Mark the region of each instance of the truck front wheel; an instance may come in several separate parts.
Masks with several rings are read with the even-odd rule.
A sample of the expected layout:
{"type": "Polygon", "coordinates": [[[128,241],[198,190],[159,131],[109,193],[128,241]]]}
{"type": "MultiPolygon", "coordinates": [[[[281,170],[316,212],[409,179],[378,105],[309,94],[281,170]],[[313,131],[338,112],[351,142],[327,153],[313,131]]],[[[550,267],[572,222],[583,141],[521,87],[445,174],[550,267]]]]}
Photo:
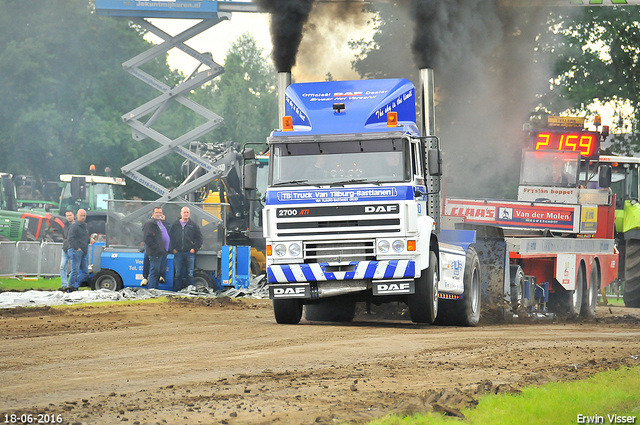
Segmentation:
{"type": "Polygon", "coordinates": [[[275,319],[278,324],[298,324],[301,319],[303,306],[300,300],[292,299],[294,300],[286,299],[274,299],[272,302],[275,319]]]}
{"type": "Polygon", "coordinates": [[[430,250],[429,257],[429,266],[415,282],[415,293],[408,296],[408,303],[411,320],[415,323],[425,323],[430,324],[434,323],[438,313],[438,267],[437,258],[434,252],[430,250]]]}
{"type": "Polygon", "coordinates": [[[440,311],[436,324],[448,326],[476,326],[480,320],[481,298],[480,263],[477,253],[473,247],[469,247],[466,254],[465,268],[463,281],[464,285],[464,292],[462,300],[442,300],[440,311]]]}

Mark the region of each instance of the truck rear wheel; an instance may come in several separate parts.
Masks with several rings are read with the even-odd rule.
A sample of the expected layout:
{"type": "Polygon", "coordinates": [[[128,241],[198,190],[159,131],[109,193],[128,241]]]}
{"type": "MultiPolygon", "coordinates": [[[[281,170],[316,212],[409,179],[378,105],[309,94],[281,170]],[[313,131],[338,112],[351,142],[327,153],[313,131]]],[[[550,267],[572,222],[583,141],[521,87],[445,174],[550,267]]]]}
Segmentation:
{"type": "Polygon", "coordinates": [[[640,239],[629,239],[625,241],[625,274],[624,278],[625,282],[624,296],[623,297],[626,307],[632,307],[636,308],[640,307],[640,239]]]}
{"type": "Polygon", "coordinates": [[[583,291],[581,311],[581,315],[585,317],[591,318],[595,317],[598,294],[600,287],[600,270],[597,262],[593,261],[591,268],[588,290],[585,285],[583,287],[583,291]]]}
{"type": "Polygon", "coordinates": [[[302,312],[303,306],[300,300],[292,299],[294,300],[284,299],[274,299],[272,302],[275,319],[278,324],[298,324],[302,316],[302,312]]]}
{"type": "Polygon", "coordinates": [[[304,311],[305,319],[309,321],[347,322],[351,322],[355,315],[356,304],[355,301],[335,299],[328,298],[315,304],[308,304],[304,306],[304,311]]]}
{"type": "Polygon", "coordinates": [[[413,323],[423,323],[432,324],[436,319],[438,312],[438,261],[435,253],[430,250],[429,257],[429,267],[422,273],[421,277],[415,280],[415,293],[408,296],[408,302],[410,317],[413,323]]]}
{"type": "Polygon", "coordinates": [[[512,313],[517,313],[519,309],[526,307],[524,297],[525,292],[524,289],[524,273],[520,265],[513,266],[513,264],[510,268],[510,307],[512,313]]]}
{"type": "Polygon", "coordinates": [[[95,275],[91,281],[91,289],[95,290],[104,289],[115,291],[119,290],[123,288],[123,283],[121,277],[115,271],[109,270],[101,270],[95,275]]]}
{"type": "Polygon", "coordinates": [[[585,275],[584,268],[581,263],[578,268],[578,272],[576,278],[575,289],[571,291],[567,291],[567,297],[565,305],[566,306],[566,310],[570,317],[576,317],[580,315],[582,303],[583,293],[585,286],[585,275]]]}
{"type": "Polygon", "coordinates": [[[443,300],[436,324],[451,326],[477,326],[480,317],[481,303],[481,294],[480,263],[477,253],[473,247],[469,247],[467,251],[464,275],[464,294],[462,300],[443,300]]]}

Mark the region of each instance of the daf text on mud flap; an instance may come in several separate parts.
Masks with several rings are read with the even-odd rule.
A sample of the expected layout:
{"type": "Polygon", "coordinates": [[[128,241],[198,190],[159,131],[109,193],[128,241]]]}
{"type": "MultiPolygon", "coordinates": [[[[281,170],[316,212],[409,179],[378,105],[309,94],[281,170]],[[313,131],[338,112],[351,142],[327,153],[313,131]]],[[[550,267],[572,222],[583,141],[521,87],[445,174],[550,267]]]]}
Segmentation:
{"type": "Polygon", "coordinates": [[[269,288],[269,296],[271,299],[280,298],[310,298],[310,289],[309,285],[270,285],[269,288]]]}
{"type": "Polygon", "coordinates": [[[373,287],[373,295],[384,295],[407,294],[415,294],[415,285],[413,281],[401,281],[395,282],[387,281],[385,282],[374,282],[373,287]]]}

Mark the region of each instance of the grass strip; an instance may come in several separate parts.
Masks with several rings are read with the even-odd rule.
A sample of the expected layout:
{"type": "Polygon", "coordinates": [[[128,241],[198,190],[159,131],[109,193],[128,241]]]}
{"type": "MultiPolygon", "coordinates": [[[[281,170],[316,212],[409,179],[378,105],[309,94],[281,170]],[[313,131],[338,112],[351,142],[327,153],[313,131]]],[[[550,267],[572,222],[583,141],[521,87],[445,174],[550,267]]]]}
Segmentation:
{"type": "Polygon", "coordinates": [[[478,405],[472,409],[462,409],[463,419],[443,416],[432,412],[402,417],[391,415],[369,422],[370,425],[411,425],[434,424],[496,424],[515,425],[528,424],[613,423],[640,423],[640,367],[622,367],[616,370],[597,373],[584,380],[569,382],[549,383],[544,385],[524,388],[520,394],[489,395],[480,399],[478,405]]]}

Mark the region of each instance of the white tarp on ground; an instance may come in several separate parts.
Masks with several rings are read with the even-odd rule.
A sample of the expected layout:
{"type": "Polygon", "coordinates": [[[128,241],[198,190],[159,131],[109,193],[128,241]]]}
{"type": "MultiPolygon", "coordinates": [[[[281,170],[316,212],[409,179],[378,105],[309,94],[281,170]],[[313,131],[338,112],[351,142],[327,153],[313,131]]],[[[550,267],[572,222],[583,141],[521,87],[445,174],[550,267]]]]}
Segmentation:
{"type": "Polygon", "coordinates": [[[70,305],[84,303],[129,300],[138,300],[168,296],[178,296],[214,298],[226,296],[231,297],[242,297],[263,299],[269,297],[265,275],[253,277],[248,289],[229,289],[225,291],[215,291],[205,287],[190,286],[178,292],[167,291],[154,289],[147,289],[143,287],[135,288],[126,288],[120,291],[112,291],[103,289],[94,291],[86,290],[64,293],[60,291],[37,291],[33,290],[24,292],[6,292],[0,293],[0,308],[8,308],[34,306],[70,305]]]}

